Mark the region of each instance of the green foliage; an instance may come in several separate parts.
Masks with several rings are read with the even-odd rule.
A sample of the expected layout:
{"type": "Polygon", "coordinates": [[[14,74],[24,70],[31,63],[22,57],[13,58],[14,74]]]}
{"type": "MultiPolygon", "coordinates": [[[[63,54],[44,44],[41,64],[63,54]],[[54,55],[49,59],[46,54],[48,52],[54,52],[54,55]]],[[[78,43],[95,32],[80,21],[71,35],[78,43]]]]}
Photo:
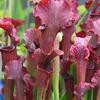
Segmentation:
{"type": "MultiPolygon", "coordinates": [[[[23,7],[23,1],[21,0],[13,0],[12,4],[12,8],[15,8],[13,9],[12,10],[12,17],[17,18],[24,19],[29,16],[29,15],[32,11],[32,7],[23,7]],[[17,6],[16,7],[16,5],[17,5],[17,6]],[[13,12],[14,12],[14,13],[13,14],[13,12]]],[[[24,1],[26,2],[28,0],[24,1]]]]}
{"type": "MultiPolygon", "coordinates": [[[[28,18],[30,14],[32,11],[33,6],[31,6],[28,4],[26,4],[30,2],[26,0],[7,0],[7,2],[6,6],[7,4],[6,9],[6,16],[10,17],[24,20],[25,22],[23,26],[22,25],[20,29],[19,27],[18,37],[19,36],[21,41],[19,45],[17,46],[18,54],[21,55],[25,55],[26,53],[26,49],[24,48],[24,44],[23,40],[24,42],[23,38],[23,34],[28,27],[31,26],[31,27],[35,26],[34,23],[29,23],[29,18],[28,18]]],[[[0,18],[4,16],[4,0],[0,0],[0,18]]],[[[1,39],[3,31],[0,29],[0,44],[1,42],[2,39],[1,39]]]]}
{"type": "MultiPolygon", "coordinates": [[[[10,8],[14,8],[12,9],[8,9],[12,11],[10,11],[11,13],[11,17],[16,18],[23,19],[25,22],[23,26],[19,29],[18,35],[20,38],[20,43],[17,47],[18,53],[17,51],[18,55],[24,56],[25,54],[26,56],[26,50],[24,46],[23,34],[28,27],[29,24],[29,27],[31,23],[29,23],[29,19],[28,18],[30,14],[32,11],[32,9],[33,7],[27,5],[27,3],[30,1],[24,0],[11,0],[10,4],[11,2],[11,4],[8,5],[12,7],[10,8]]],[[[32,26],[34,24],[33,22],[32,26]]]]}
{"type": "Polygon", "coordinates": [[[64,92],[62,96],[61,95],[60,100],[69,100],[66,94],[66,92],[64,92]]]}
{"type": "Polygon", "coordinates": [[[27,51],[23,44],[19,44],[21,45],[17,46],[17,51],[18,55],[23,56],[25,56],[27,53],[27,51]]]}
{"type": "Polygon", "coordinates": [[[84,5],[81,5],[77,8],[80,15],[83,15],[87,10],[84,5]]]}

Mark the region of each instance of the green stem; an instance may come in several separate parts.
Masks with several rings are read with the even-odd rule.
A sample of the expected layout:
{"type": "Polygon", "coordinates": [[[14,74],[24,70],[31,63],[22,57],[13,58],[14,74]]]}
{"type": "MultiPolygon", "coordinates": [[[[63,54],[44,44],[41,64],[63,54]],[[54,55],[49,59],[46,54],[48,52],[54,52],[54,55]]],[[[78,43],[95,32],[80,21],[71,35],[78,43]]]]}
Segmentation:
{"type": "MultiPolygon", "coordinates": [[[[7,0],[4,0],[4,16],[3,17],[7,16],[6,15],[7,5],[7,0]]],[[[2,47],[4,44],[4,38],[5,34],[3,32],[2,37],[2,47]]]]}
{"type": "Polygon", "coordinates": [[[11,0],[9,0],[9,17],[13,16],[12,15],[12,7],[13,1],[11,0]]]}
{"type": "Polygon", "coordinates": [[[98,89],[97,87],[93,89],[93,99],[91,100],[96,100],[98,89]]]}
{"type": "Polygon", "coordinates": [[[6,16],[7,4],[7,0],[4,0],[4,18],[6,16]]]}
{"type": "MultiPolygon", "coordinates": [[[[27,15],[26,24],[26,28],[28,28],[29,20],[29,15],[27,15]]],[[[28,0],[27,2],[27,8],[31,7],[30,6],[30,2],[28,0]]]]}
{"type": "Polygon", "coordinates": [[[54,96],[54,100],[59,100],[59,76],[60,68],[59,64],[60,66],[59,61],[59,57],[56,57],[53,61],[53,67],[55,68],[53,72],[53,83],[52,81],[53,85],[54,96]]]}
{"type": "MultiPolygon", "coordinates": [[[[52,81],[53,88],[54,96],[54,100],[59,100],[59,82],[60,74],[59,76],[60,70],[60,60],[59,56],[55,58],[54,59],[52,63],[54,69],[53,74],[52,78],[53,76],[52,81]]],[[[59,32],[55,40],[54,47],[57,49],[59,49],[59,44],[61,40],[62,34],[60,33],[59,32]],[[61,34],[61,35],[60,36],[60,34],[61,34]]]]}
{"type": "Polygon", "coordinates": [[[41,97],[42,99],[41,95],[41,92],[42,90],[43,89],[37,88],[37,100],[42,100],[41,97]]]}
{"type": "Polygon", "coordinates": [[[47,92],[48,86],[50,81],[48,79],[46,84],[47,85],[43,88],[38,87],[37,92],[37,100],[45,100],[46,94],[46,90],[47,92]]]}

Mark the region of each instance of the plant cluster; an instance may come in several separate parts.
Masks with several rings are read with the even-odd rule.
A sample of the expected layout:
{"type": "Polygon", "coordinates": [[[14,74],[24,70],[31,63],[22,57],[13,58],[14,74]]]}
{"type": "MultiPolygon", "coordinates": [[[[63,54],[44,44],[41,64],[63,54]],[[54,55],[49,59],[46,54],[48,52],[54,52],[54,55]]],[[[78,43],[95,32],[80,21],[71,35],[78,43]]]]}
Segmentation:
{"type": "MultiPolygon", "coordinates": [[[[4,79],[5,83],[4,88],[4,99],[7,100],[66,100],[83,100],[86,93],[93,91],[93,100],[100,100],[100,67],[100,27],[99,29],[100,21],[100,13],[99,9],[100,1],[98,0],[89,0],[85,3],[86,11],[83,15],[79,15],[77,8],[78,8],[78,4],[77,0],[32,0],[34,7],[33,12],[35,23],[35,27],[27,29],[24,34],[24,39],[25,47],[27,50],[27,56],[18,56],[16,47],[20,41],[20,39],[17,34],[19,30],[18,27],[24,24],[24,21],[22,20],[6,17],[0,19],[0,28],[4,29],[5,41],[4,46],[0,47],[0,51],[2,56],[2,65],[3,63],[2,69],[4,72],[4,79]],[[82,29],[77,32],[78,28],[82,29]],[[75,68],[74,70],[71,68],[75,68]]],[[[87,100],[89,100],[87,95],[87,100]]]]}

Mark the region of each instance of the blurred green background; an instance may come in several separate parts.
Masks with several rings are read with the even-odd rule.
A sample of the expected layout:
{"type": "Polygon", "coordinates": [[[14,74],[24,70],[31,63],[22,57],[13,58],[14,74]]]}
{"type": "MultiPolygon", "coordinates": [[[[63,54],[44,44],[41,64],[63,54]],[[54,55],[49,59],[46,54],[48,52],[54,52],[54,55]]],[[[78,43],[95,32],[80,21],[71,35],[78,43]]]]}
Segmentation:
{"type": "MultiPolygon", "coordinates": [[[[18,52],[18,54],[23,56],[26,52],[25,47],[24,49],[24,45],[23,42],[24,44],[23,35],[26,29],[30,27],[34,27],[34,21],[32,13],[33,6],[32,2],[31,2],[28,0],[0,0],[0,18],[5,17],[10,17],[24,20],[25,21],[24,25],[22,25],[19,29],[18,36],[20,37],[20,41],[21,41],[19,45],[17,46],[18,52]]],[[[2,34],[2,29],[0,29],[0,45],[2,42],[1,43],[2,38],[1,40],[2,34]]]]}

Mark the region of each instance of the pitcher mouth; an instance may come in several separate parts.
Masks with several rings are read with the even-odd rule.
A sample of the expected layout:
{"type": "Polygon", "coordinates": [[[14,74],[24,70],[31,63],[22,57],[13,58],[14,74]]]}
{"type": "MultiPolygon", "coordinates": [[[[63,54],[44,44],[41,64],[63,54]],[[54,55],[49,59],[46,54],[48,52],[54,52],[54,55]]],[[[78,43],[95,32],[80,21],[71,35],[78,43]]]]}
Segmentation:
{"type": "Polygon", "coordinates": [[[46,69],[39,65],[38,67],[37,65],[37,69],[45,73],[51,74],[53,72],[53,68],[51,67],[47,69],[46,69]]]}
{"type": "Polygon", "coordinates": [[[9,52],[14,51],[16,47],[14,45],[12,46],[6,46],[0,47],[0,52],[5,51],[5,52],[9,52]]]}

